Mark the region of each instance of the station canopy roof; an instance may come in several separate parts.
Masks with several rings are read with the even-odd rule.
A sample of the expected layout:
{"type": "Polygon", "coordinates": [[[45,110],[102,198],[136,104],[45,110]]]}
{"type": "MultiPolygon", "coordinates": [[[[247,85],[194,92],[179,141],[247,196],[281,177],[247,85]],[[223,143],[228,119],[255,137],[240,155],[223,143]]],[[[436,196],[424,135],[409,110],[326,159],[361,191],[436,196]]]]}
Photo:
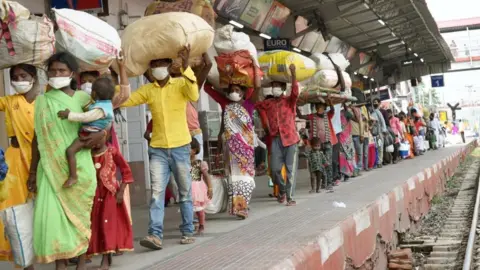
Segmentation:
{"type": "Polygon", "coordinates": [[[424,0],[287,0],[280,0],[292,10],[292,15],[305,17],[310,22],[312,31],[317,27],[324,27],[327,33],[337,37],[360,51],[374,55],[373,59],[381,66],[384,73],[396,73],[397,80],[403,80],[428,74],[446,72],[450,67],[450,62],[454,60],[453,56],[447,44],[441,35],[435,22],[424,0]],[[423,59],[424,63],[417,60],[413,66],[402,66],[402,62],[411,59],[423,59]]]}

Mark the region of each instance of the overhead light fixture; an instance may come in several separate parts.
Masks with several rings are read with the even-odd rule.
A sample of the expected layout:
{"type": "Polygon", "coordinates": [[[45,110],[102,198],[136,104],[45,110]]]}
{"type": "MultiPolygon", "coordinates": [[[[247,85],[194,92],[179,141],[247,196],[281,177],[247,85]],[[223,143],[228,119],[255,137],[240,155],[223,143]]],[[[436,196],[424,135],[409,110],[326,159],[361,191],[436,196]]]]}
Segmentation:
{"type": "Polygon", "coordinates": [[[229,23],[230,24],[235,26],[239,28],[244,28],[244,24],[243,26],[242,24],[237,22],[233,20],[230,20],[229,23]]]}
{"type": "Polygon", "coordinates": [[[413,56],[418,57],[418,54],[416,53],[413,54],[415,55],[413,56]]]}
{"type": "Polygon", "coordinates": [[[423,64],[424,60],[422,57],[420,60],[423,64]]]}
{"type": "Polygon", "coordinates": [[[363,5],[366,9],[370,9],[369,5],[365,3],[363,5]]]}
{"type": "Polygon", "coordinates": [[[377,21],[384,26],[386,25],[384,21],[380,19],[377,21]]]}
{"type": "Polygon", "coordinates": [[[395,33],[391,32],[392,36],[395,37],[396,37],[395,33]]]}
{"type": "Polygon", "coordinates": [[[365,76],[364,74],[363,78],[368,79],[368,76],[365,76]]]}
{"type": "Polygon", "coordinates": [[[412,49],[410,48],[407,49],[410,51],[412,51],[412,49]]]}
{"type": "Polygon", "coordinates": [[[355,75],[359,74],[355,71],[354,74],[355,75]]]}
{"type": "Polygon", "coordinates": [[[401,42],[404,46],[405,45],[405,41],[402,40],[401,42]]]}
{"type": "Polygon", "coordinates": [[[259,36],[266,39],[270,40],[271,38],[272,37],[263,33],[260,33],[259,36]]]}
{"type": "Polygon", "coordinates": [[[374,81],[374,78],[371,78],[371,81],[374,81]]]}
{"type": "Polygon", "coordinates": [[[293,51],[295,51],[299,53],[303,52],[299,49],[295,47],[294,46],[293,51]]]}

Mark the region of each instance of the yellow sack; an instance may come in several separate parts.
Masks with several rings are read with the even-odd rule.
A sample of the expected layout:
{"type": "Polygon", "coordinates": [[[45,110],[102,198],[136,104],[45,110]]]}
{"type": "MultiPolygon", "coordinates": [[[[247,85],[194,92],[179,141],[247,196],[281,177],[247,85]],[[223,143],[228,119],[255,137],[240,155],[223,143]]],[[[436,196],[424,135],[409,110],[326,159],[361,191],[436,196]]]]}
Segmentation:
{"type": "Polygon", "coordinates": [[[122,38],[122,49],[125,54],[125,66],[129,77],[133,77],[143,75],[149,68],[151,60],[168,58],[173,59],[177,58],[179,52],[185,45],[190,44],[191,48],[190,57],[200,56],[210,48],[213,42],[214,36],[214,30],[205,20],[198,16],[190,13],[182,12],[170,12],[143,17],[128,26],[124,31],[122,38]]]}
{"type": "Polygon", "coordinates": [[[291,82],[291,76],[289,67],[293,63],[296,67],[296,71],[297,81],[301,82],[306,80],[310,78],[315,74],[316,70],[316,66],[314,61],[304,56],[294,52],[278,50],[274,51],[266,52],[259,57],[259,63],[260,67],[265,74],[264,81],[267,83],[273,81],[287,82],[291,82]]]}

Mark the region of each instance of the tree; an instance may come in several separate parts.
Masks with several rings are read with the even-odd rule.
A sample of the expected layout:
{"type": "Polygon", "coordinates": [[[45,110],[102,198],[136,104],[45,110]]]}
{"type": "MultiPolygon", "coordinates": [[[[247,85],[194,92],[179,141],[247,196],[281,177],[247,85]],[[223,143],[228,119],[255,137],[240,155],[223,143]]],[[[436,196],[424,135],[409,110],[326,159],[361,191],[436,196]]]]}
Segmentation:
{"type": "Polygon", "coordinates": [[[431,89],[422,92],[422,99],[419,101],[421,102],[423,106],[435,106],[441,104],[441,101],[439,96],[435,88],[431,88],[431,89]],[[431,102],[430,99],[430,93],[431,95],[431,102]]]}

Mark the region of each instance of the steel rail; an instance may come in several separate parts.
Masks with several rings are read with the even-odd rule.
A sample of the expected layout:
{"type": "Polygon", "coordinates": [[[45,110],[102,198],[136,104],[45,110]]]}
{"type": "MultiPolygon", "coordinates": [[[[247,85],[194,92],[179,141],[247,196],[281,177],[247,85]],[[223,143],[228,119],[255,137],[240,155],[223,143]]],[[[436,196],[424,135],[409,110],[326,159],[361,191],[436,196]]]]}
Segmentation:
{"type": "MultiPolygon", "coordinates": [[[[478,185],[477,187],[477,191],[474,211],[470,230],[469,235],[468,241],[465,254],[464,262],[462,270],[470,270],[471,268],[472,260],[476,237],[476,232],[478,220],[480,201],[480,188],[478,185]]],[[[479,177],[477,175],[477,182],[479,181],[479,177]]]]}

